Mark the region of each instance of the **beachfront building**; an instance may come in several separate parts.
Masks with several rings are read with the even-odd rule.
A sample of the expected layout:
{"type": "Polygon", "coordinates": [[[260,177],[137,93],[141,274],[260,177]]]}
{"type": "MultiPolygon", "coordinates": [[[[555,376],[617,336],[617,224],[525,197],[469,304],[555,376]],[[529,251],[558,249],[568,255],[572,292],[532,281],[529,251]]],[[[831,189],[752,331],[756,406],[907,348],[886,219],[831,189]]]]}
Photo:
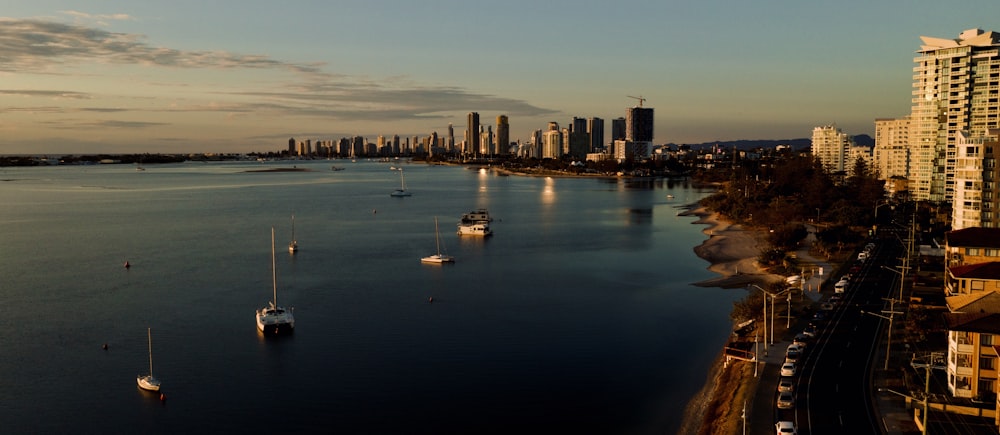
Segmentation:
{"type": "Polygon", "coordinates": [[[955,195],[958,139],[960,132],[967,132],[968,137],[986,136],[989,128],[1000,128],[1000,33],[972,28],[961,33],[957,39],[950,39],[921,36],[922,44],[914,61],[909,140],[910,146],[909,187],[914,200],[951,201],[955,195]]]}
{"type": "Polygon", "coordinates": [[[1000,193],[996,183],[1000,177],[1000,169],[996,164],[996,153],[1000,147],[1000,130],[991,128],[986,136],[968,137],[964,131],[956,133],[955,184],[953,202],[952,229],[959,229],[977,227],[996,228],[1000,226],[1000,193]]]}
{"type": "Polygon", "coordinates": [[[558,159],[562,158],[562,150],[563,146],[562,141],[562,134],[559,130],[559,126],[557,122],[549,122],[548,130],[543,133],[542,137],[541,158],[558,159]]]}
{"type": "Polygon", "coordinates": [[[819,159],[821,163],[827,171],[832,173],[844,171],[848,169],[848,164],[850,151],[854,144],[853,139],[848,135],[842,132],[835,124],[815,127],[812,134],[811,149],[813,155],[819,159]]]}
{"type": "Polygon", "coordinates": [[[880,179],[886,181],[887,186],[891,186],[891,190],[905,190],[905,185],[895,185],[892,180],[906,180],[909,173],[909,133],[910,123],[909,116],[897,119],[883,118],[875,119],[875,145],[873,151],[873,167],[879,175],[880,179]]]}
{"type": "Polygon", "coordinates": [[[975,227],[949,231],[945,235],[945,266],[949,267],[961,265],[975,264],[1000,261],[1000,228],[989,228],[975,227]]]}
{"type": "Polygon", "coordinates": [[[1000,292],[987,292],[946,298],[950,312],[944,314],[948,335],[947,370],[949,391],[953,397],[996,401],[998,366],[997,337],[1000,337],[1000,292]]]}

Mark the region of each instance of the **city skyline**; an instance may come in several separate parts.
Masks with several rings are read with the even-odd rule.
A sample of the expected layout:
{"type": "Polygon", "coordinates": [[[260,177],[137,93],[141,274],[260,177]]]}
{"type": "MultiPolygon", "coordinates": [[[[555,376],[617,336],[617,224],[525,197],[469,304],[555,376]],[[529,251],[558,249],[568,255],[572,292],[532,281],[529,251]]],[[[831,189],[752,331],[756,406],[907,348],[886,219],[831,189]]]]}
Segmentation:
{"type": "Polygon", "coordinates": [[[507,2],[486,7],[468,2],[305,2],[286,4],[267,2],[143,2],[91,5],[84,9],[63,0],[15,1],[5,8],[0,29],[0,154],[192,152],[245,152],[281,149],[289,137],[329,140],[352,137],[447,135],[449,124],[464,132],[468,112],[478,112],[486,126],[502,115],[509,119],[510,141],[525,141],[552,121],[566,126],[574,117],[616,120],[644,97],[644,106],[656,109],[653,143],[694,143],[735,140],[808,138],[815,126],[835,124],[849,135],[874,134],[875,119],[901,117],[909,114],[915,53],[923,36],[951,39],[970,28],[994,30],[1000,27],[982,19],[1000,11],[1000,3],[975,0],[958,9],[932,1],[818,4],[773,1],[739,4],[712,1],[693,4],[626,2],[507,2]]]}

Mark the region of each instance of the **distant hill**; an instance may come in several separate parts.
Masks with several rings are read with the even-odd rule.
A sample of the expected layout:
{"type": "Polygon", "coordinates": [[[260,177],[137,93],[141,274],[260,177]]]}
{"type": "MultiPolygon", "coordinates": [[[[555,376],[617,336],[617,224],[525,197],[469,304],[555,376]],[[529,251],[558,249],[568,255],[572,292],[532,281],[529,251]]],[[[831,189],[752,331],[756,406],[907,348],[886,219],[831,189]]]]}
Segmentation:
{"type": "MultiPolygon", "coordinates": [[[[709,142],[698,144],[688,144],[692,149],[697,150],[709,149],[715,146],[720,146],[726,149],[731,149],[734,147],[741,150],[746,150],[758,148],[774,148],[780,145],[789,145],[792,149],[797,151],[811,147],[811,138],[799,138],[797,139],[790,139],[770,140],[766,139],[754,140],[745,140],[723,141],[709,142]]],[[[874,140],[870,135],[862,134],[853,137],[857,145],[870,147],[874,146],[874,140]]],[[[670,147],[676,148],[677,144],[670,143],[670,147]]]]}

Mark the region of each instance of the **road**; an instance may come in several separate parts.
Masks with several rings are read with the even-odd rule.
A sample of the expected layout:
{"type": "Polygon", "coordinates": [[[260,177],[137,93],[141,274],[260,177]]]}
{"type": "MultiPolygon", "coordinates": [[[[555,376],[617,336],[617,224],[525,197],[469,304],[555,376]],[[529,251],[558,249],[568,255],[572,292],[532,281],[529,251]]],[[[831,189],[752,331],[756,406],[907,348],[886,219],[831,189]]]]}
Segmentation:
{"type": "MultiPolygon", "coordinates": [[[[879,358],[885,349],[878,349],[888,325],[888,313],[895,304],[885,299],[899,295],[893,292],[894,272],[880,267],[899,255],[900,249],[893,243],[883,241],[884,246],[876,246],[873,257],[866,261],[854,274],[840,302],[836,303],[825,319],[812,321],[818,333],[808,344],[803,356],[797,363],[797,374],[792,378],[796,394],[795,408],[791,410],[778,410],[774,405],[775,399],[770,400],[773,415],[767,432],[760,426],[762,420],[755,420],[755,433],[774,433],[773,422],[780,420],[793,420],[801,435],[850,434],[881,434],[881,420],[873,406],[872,376],[875,369],[881,368],[885,361],[879,358]],[[863,314],[863,310],[879,315],[863,314]]],[[[767,389],[756,396],[761,403],[761,397],[776,397],[777,374],[768,372],[763,378],[759,388],[767,389]]],[[[773,346],[771,352],[782,354],[789,341],[773,346]]],[[[780,364],[770,363],[766,369],[776,372],[780,364]]],[[[823,301],[829,300],[833,290],[824,290],[823,301]]]]}

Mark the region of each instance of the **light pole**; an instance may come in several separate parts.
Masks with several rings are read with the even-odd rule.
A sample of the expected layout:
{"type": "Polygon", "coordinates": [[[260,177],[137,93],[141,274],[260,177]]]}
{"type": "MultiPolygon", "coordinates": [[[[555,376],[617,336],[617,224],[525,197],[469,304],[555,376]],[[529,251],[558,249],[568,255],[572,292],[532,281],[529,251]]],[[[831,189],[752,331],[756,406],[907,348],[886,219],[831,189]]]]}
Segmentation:
{"type": "Polygon", "coordinates": [[[763,317],[762,322],[764,325],[764,342],[765,340],[764,355],[766,356],[768,355],[767,334],[767,298],[768,292],[759,286],[755,284],[750,284],[750,286],[755,287],[764,293],[763,300],[763,317]]]}
{"type": "Polygon", "coordinates": [[[886,355],[884,366],[884,370],[888,370],[890,355],[892,328],[894,314],[903,314],[903,313],[893,311],[895,299],[889,299],[890,303],[890,310],[888,311],[882,310],[881,312],[889,315],[887,316],[880,314],[862,310],[861,314],[867,314],[884,319],[889,321],[887,342],[886,355]]]}
{"type": "Polygon", "coordinates": [[[903,294],[905,283],[906,272],[909,268],[909,266],[899,266],[902,271],[899,271],[895,269],[882,265],[881,267],[885,269],[896,273],[900,275],[899,301],[902,303],[903,301],[903,294]]]}

